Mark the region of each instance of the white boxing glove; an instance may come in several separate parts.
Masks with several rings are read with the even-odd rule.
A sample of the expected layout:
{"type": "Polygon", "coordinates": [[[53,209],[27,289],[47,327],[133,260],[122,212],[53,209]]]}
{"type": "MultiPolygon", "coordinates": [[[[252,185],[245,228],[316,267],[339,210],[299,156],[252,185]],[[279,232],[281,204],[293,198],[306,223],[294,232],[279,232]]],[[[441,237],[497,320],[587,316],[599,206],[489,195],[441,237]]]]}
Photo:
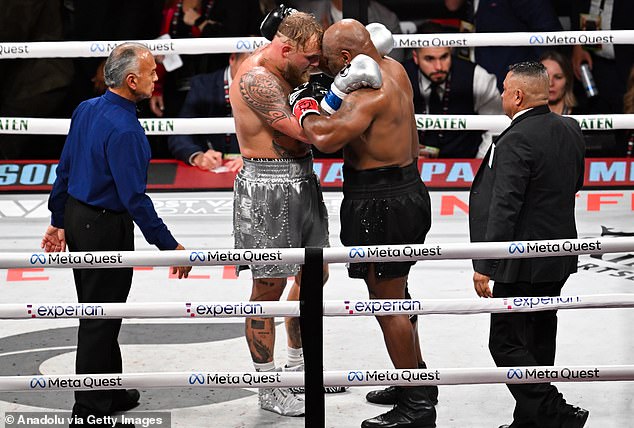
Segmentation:
{"type": "Polygon", "coordinates": [[[342,101],[349,93],[361,88],[368,88],[379,89],[382,85],[382,75],[378,64],[370,57],[363,54],[359,54],[337,74],[326,96],[322,99],[320,104],[322,109],[330,114],[338,110],[341,105],[342,101]]]}
{"type": "Polygon", "coordinates": [[[384,57],[389,54],[392,50],[394,46],[394,39],[392,34],[390,30],[386,28],[383,24],[379,23],[371,23],[366,26],[366,28],[370,34],[371,39],[377,50],[382,57],[384,57]]]}

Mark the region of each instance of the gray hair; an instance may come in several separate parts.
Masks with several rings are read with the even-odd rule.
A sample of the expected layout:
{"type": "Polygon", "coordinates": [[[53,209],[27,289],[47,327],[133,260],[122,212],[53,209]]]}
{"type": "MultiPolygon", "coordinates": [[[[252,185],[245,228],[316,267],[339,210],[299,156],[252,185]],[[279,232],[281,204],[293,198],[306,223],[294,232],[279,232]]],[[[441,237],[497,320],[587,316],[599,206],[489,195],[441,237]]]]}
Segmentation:
{"type": "Polygon", "coordinates": [[[124,83],[125,77],[130,73],[138,72],[139,67],[139,63],[138,59],[140,54],[144,52],[149,52],[148,48],[142,44],[134,42],[126,42],[116,47],[110,54],[105,63],[104,70],[104,80],[107,87],[114,88],[120,88],[124,83]]]}

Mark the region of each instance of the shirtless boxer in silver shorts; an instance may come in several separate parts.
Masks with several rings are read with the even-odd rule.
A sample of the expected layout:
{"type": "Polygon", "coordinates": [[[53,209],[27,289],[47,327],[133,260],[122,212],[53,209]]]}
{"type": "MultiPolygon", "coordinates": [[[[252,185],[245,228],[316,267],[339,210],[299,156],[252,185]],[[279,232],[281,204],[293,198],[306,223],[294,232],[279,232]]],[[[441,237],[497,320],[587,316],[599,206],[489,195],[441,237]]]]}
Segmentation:
{"type": "MultiPolygon", "coordinates": [[[[234,188],[234,232],[236,248],[328,247],[328,218],[318,181],[313,171],[312,154],[301,127],[291,111],[288,101],[288,96],[292,88],[307,81],[309,69],[319,64],[323,31],[312,15],[299,12],[290,13],[286,10],[280,10],[277,16],[279,22],[270,22],[271,16],[266,18],[262,28],[274,29],[270,35],[271,43],[255,51],[240,67],[230,88],[230,98],[244,166],[236,178],[234,188]]],[[[301,270],[298,264],[286,265],[250,266],[253,279],[250,301],[276,301],[281,298],[288,276],[296,276],[288,296],[290,300],[298,300],[301,280],[301,270]]],[[[273,318],[247,318],[246,323],[246,337],[256,371],[277,371],[274,360],[275,325],[273,318]]],[[[288,388],[262,388],[259,393],[259,403],[263,409],[289,416],[300,416],[304,414],[304,401],[288,388]]],[[[286,318],[289,369],[303,368],[302,348],[298,318],[286,318]]]]}

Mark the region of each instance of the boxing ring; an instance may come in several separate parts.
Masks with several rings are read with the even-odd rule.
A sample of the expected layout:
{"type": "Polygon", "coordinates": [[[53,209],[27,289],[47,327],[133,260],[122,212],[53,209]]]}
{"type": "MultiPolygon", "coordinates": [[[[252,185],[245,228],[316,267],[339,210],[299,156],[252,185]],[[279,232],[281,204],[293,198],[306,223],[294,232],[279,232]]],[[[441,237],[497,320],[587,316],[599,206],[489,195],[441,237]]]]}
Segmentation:
{"type": "MultiPolygon", "coordinates": [[[[445,196],[468,200],[467,192],[432,192],[433,224],[425,246],[343,247],[338,242],[340,193],[328,192],[324,195],[330,218],[330,249],[231,250],[231,194],[223,192],[152,194],[158,212],[188,251],[157,252],[135,231],[136,252],[49,255],[39,252],[39,242],[48,222],[44,195],[0,195],[0,231],[6,238],[0,253],[0,291],[3,297],[0,309],[0,408],[4,413],[20,411],[69,410],[74,389],[142,388],[140,411],[169,410],[174,427],[295,427],[304,426],[355,427],[364,419],[389,409],[364,402],[364,394],[376,385],[441,384],[438,427],[491,427],[510,421],[513,402],[503,383],[554,381],[569,401],[590,409],[589,427],[626,426],[633,414],[634,342],[631,335],[634,273],[634,238],[602,236],[602,224],[625,235],[633,231],[634,190],[615,191],[580,191],[577,207],[579,239],[566,241],[468,244],[467,213],[458,209],[450,216],[440,210],[445,196]],[[477,299],[471,283],[471,258],[546,256],[580,254],[579,273],[571,276],[560,299],[477,299]],[[546,310],[561,308],[556,367],[495,368],[486,349],[489,312],[546,310]],[[244,316],[301,316],[306,364],[306,373],[283,372],[267,376],[253,371],[243,335],[244,316]],[[124,317],[121,339],[125,369],[123,375],[73,375],[74,347],[71,333],[80,317],[124,317]],[[251,283],[249,274],[236,278],[231,265],[246,261],[250,263],[305,262],[307,273],[300,302],[268,302],[255,305],[245,301],[251,283]],[[343,263],[351,261],[405,260],[420,259],[409,277],[413,301],[367,301],[364,282],[348,279],[343,263]],[[128,304],[77,305],[70,267],[107,267],[134,266],[136,271],[128,304]],[[428,370],[393,370],[373,315],[421,313],[419,331],[428,370]],[[254,392],[259,385],[294,386],[306,383],[306,418],[287,418],[259,410],[254,392]],[[177,281],[165,266],[194,264],[190,280],[177,281]],[[351,387],[346,393],[323,397],[321,384],[351,387]],[[331,278],[323,289],[319,281],[322,262],[331,263],[331,278]],[[10,216],[4,208],[12,203],[22,208],[24,215],[10,216]],[[207,211],[189,212],[183,208],[195,203],[211,207],[207,211]],[[595,195],[607,202],[594,211],[589,201],[595,195]]],[[[146,119],[148,134],[232,132],[232,119],[146,119]]],[[[107,54],[107,42],[66,42],[46,44],[33,43],[29,54],[53,56],[97,56],[107,54]]],[[[172,40],[176,53],[224,52],[255,47],[257,38],[207,40],[172,40]]],[[[29,122],[27,133],[66,134],[68,119],[11,118],[29,122]]],[[[468,129],[504,129],[506,117],[459,117],[468,129]]],[[[609,120],[613,129],[634,127],[634,115],[607,115],[578,118],[593,122],[609,120]]],[[[452,129],[449,116],[419,116],[416,123],[423,129],[452,129]]],[[[616,41],[634,43],[634,31],[608,32],[616,41]]],[[[275,358],[279,365],[284,359],[284,334],[278,334],[275,358]]],[[[509,35],[508,43],[525,44],[529,35],[509,35]]],[[[474,35],[463,35],[467,43],[486,43],[474,35]]],[[[413,40],[434,40],[431,35],[409,37],[413,40]]]]}

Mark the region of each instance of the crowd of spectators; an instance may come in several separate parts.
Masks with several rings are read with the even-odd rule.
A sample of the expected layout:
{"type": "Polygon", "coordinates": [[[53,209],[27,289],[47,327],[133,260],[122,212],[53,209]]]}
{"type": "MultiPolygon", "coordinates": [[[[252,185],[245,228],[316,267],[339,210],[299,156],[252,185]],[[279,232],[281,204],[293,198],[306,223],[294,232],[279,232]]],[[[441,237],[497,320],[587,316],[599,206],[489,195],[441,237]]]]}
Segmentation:
{"type": "MultiPolygon", "coordinates": [[[[590,46],[571,46],[479,47],[475,49],[394,49],[390,55],[406,67],[414,89],[416,112],[422,114],[502,114],[499,96],[508,65],[525,60],[542,60],[551,74],[550,107],[559,114],[609,114],[632,113],[632,70],[634,59],[634,45],[603,44],[590,46]],[[588,65],[596,83],[596,93],[587,94],[582,83],[581,64],[588,65]]],[[[66,0],[8,0],[0,19],[0,40],[4,42],[31,41],[149,40],[159,38],[199,38],[259,35],[259,24],[264,16],[281,2],[274,0],[152,0],[93,2],[66,0]]],[[[404,32],[435,33],[465,31],[492,32],[626,29],[629,24],[624,17],[634,16],[634,2],[627,0],[603,0],[599,8],[593,1],[561,1],[549,0],[518,2],[507,0],[438,0],[446,10],[444,17],[418,16],[414,21],[402,22],[386,1],[368,0],[368,22],[381,22],[395,34],[404,32]]],[[[45,58],[39,59],[0,60],[0,117],[68,118],[78,102],[104,93],[103,58],[45,58]]],[[[230,78],[230,54],[205,54],[201,55],[180,55],[176,58],[157,57],[159,78],[151,99],[139,104],[138,117],[220,117],[232,115],[225,92],[230,78]]],[[[176,158],[203,169],[212,169],[222,157],[234,157],[237,151],[234,137],[230,135],[203,135],[199,136],[149,136],[154,158],[176,158]]],[[[447,158],[481,157],[491,143],[492,133],[476,131],[421,132],[421,156],[447,158]]],[[[57,159],[64,142],[64,136],[0,134],[0,159],[57,159]]],[[[586,132],[587,156],[631,156],[634,131],[610,131],[586,132]]],[[[343,0],[287,0],[285,4],[315,15],[325,28],[343,18],[343,0]]]]}

